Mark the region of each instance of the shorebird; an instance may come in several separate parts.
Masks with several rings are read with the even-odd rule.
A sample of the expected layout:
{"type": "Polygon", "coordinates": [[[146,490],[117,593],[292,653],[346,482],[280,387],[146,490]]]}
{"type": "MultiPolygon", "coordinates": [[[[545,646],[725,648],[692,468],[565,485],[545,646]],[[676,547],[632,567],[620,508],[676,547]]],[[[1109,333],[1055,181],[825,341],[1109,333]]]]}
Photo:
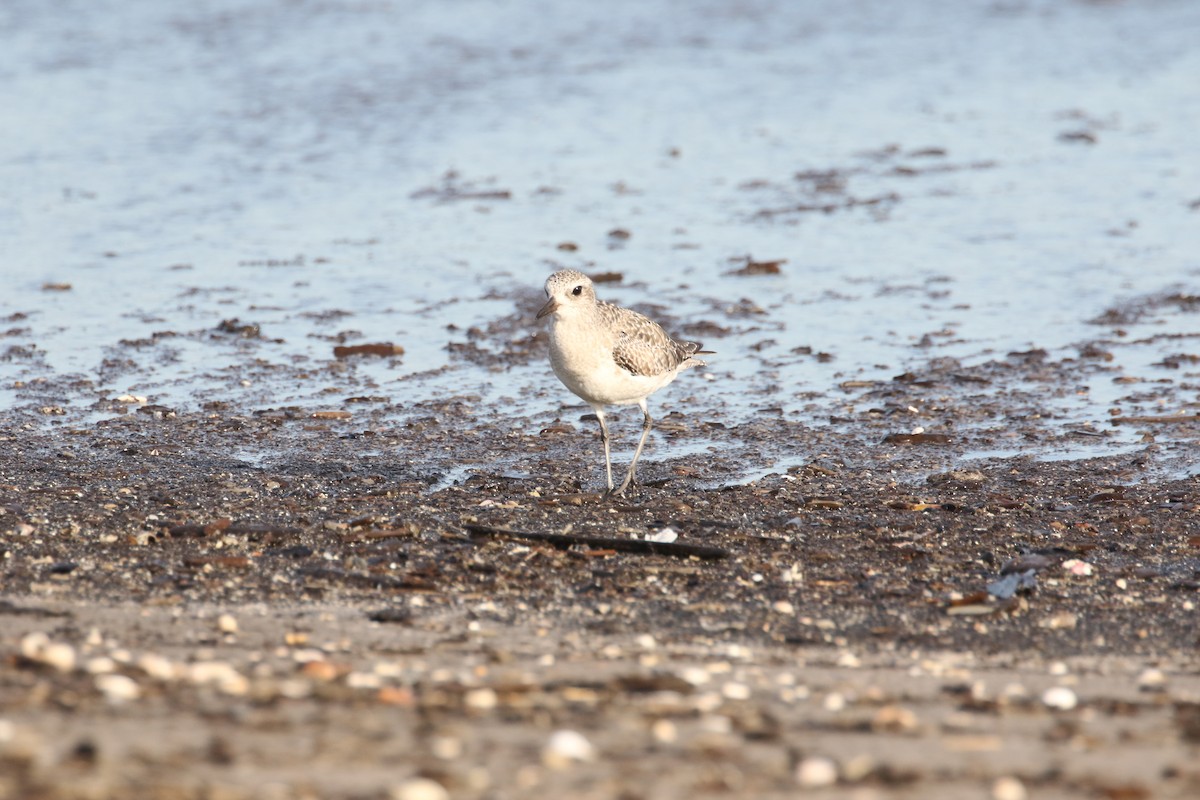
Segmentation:
{"type": "Polygon", "coordinates": [[[598,300],[591,280],[582,272],[567,269],[553,273],[544,284],[548,300],[537,313],[538,320],[552,315],[550,331],[550,360],[554,373],[567,388],[591,406],[599,422],[604,451],[608,494],[622,494],[635,480],[636,465],[653,424],[646,402],[648,396],[672,382],[680,371],[706,363],[694,356],[710,352],[700,350],[701,344],[673,340],[658,323],[635,311],[598,300]],[[626,476],[620,485],[614,489],[610,451],[610,440],[604,408],[609,405],[634,405],[639,406],[643,414],[642,433],[626,476]]]}

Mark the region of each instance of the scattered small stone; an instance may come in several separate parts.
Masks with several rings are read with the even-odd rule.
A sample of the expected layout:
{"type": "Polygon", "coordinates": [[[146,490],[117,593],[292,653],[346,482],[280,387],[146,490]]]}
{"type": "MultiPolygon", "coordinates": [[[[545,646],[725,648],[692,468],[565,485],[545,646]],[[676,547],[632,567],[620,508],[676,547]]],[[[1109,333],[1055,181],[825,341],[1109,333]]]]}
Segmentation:
{"type": "Polygon", "coordinates": [[[226,613],[219,616],[217,622],[218,630],[226,634],[236,634],[239,629],[238,621],[233,615],[226,613]]]}
{"type": "Polygon", "coordinates": [[[465,707],[473,711],[480,712],[492,711],[498,704],[498,698],[497,694],[492,688],[485,687],[470,690],[464,696],[463,700],[465,707]]]}
{"type": "Polygon", "coordinates": [[[831,759],[823,757],[809,757],[801,761],[797,766],[795,772],[796,782],[802,787],[808,789],[821,788],[834,785],[838,779],[838,767],[831,759]]]}
{"type": "Polygon", "coordinates": [[[27,634],[20,642],[20,654],[30,661],[50,666],[61,672],[68,672],[74,669],[76,664],[76,654],[74,648],[66,643],[54,642],[43,632],[38,631],[27,634]]]}
{"type": "Polygon", "coordinates": [[[352,412],[341,410],[319,410],[311,413],[310,415],[313,419],[330,420],[343,420],[352,418],[352,412]]]}
{"type": "Polygon", "coordinates": [[[1137,685],[1139,690],[1147,692],[1159,692],[1165,690],[1167,679],[1165,673],[1161,670],[1157,668],[1147,668],[1137,677],[1137,685]]]}
{"type": "Polygon", "coordinates": [[[353,689],[372,690],[377,690],[381,688],[383,684],[382,678],[378,675],[373,673],[357,672],[350,672],[346,677],[346,686],[353,689]]]}
{"type": "Polygon", "coordinates": [[[168,659],[160,655],[148,653],[139,657],[136,663],[137,668],[141,670],[149,677],[162,681],[171,681],[177,676],[177,670],[175,664],[168,659]]]}
{"type": "Polygon", "coordinates": [[[722,693],[725,698],[732,700],[745,700],[750,698],[751,694],[751,690],[749,686],[743,683],[731,681],[724,684],[722,688],[722,693]]]}
{"type": "Polygon", "coordinates": [[[576,731],[567,729],[561,729],[553,733],[547,741],[542,751],[542,760],[544,765],[552,769],[565,769],[576,763],[591,761],[595,758],[595,749],[589,740],[582,734],[576,731]]]}
{"type": "Polygon", "coordinates": [[[246,694],[249,688],[249,681],[242,675],[229,663],[216,661],[204,661],[189,665],[186,675],[188,681],[194,684],[215,686],[223,693],[236,696],[246,694]]]}
{"type": "Polygon", "coordinates": [[[1062,567],[1065,572],[1070,575],[1086,577],[1092,575],[1094,571],[1093,567],[1090,563],[1077,559],[1069,559],[1063,562],[1062,567]]]}
{"type": "Polygon", "coordinates": [[[1077,615],[1068,611],[1062,611],[1039,621],[1037,626],[1053,630],[1060,630],[1064,629],[1068,630],[1076,628],[1078,621],[1077,615]]]}
{"type": "Polygon", "coordinates": [[[409,707],[415,704],[415,697],[411,689],[404,687],[394,687],[384,686],[377,692],[376,699],[380,704],[404,707],[409,707]]]}
{"type": "Polygon", "coordinates": [[[287,645],[291,647],[302,647],[308,644],[309,640],[309,633],[301,631],[290,631],[284,634],[284,640],[287,645]]]}
{"type": "Polygon", "coordinates": [[[140,686],[131,678],[119,673],[98,674],[95,678],[95,684],[97,688],[111,704],[120,704],[138,699],[141,694],[140,686]]]}
{"type": "Polygon", "coordinates": [[[993,800],[1026,800],[1028,794],[1025,786],[1021,780],[1012,776],[1005,776],[997,779],[993,784],[992,789],[992,796],[993,800]]]}
{"type": "Polygon", "coordinates": [[[1070,710],[1076,707],[1078,701],[1075,692],[1068,687],[1058,686],[1046,690],[1042,696],[1042,700],[1043,704],[1050,708],[1057,710],[1070,710]]]}
{"type": "Polygon", "coordinates": [[[464,750],[463,741],[458,737],[442,735],[443,736],[435,736],[430,739],[430,749],[432,753],[436,758],[447,761],[453,761],[461,758],[464,750]]]}
{"type": "Polygon", "coordinates": [[[846,650],[839,653],[837,660],[837,666],[844,668],[859,668],[861,665],[861,661],[857,655],[850,651],[846,650]]]}
{"type": "Polygon", "coordinates": [[[338,665],[323,659],[317,659],[304,662],[300,672],[306,677],[322,683],[329,683],[338,679],[346,670],[338,665]]]}
{"type": "Polygon", "coordinates": [[[90,659],[84,665],[85,671],[93,675],[100,675],[115,672],[117,665],[113,659],[107,656],[98,656],[90,659]]]}
{"type": "Polygon", "coordinates": [[[678,733],[677,726],[669,719],[663,718],[655,721],[651,727],[651,732],[655,740],[662,744],[671,744],[678,740],[678,733]]]}
{"type": "Polygon", "coordinates": [[[429,778],[415,778],[391,789],[389,793],[390,800],[449,800],[451,794],[439,783],[429,778]]]}
{"type": "Polygon", "coordinates": [[[649,533],[645,535],[644,540],[659,543],[674,543],[678,538],[678,533],[669,527],[666,527],[655,533],[649,533]]]}

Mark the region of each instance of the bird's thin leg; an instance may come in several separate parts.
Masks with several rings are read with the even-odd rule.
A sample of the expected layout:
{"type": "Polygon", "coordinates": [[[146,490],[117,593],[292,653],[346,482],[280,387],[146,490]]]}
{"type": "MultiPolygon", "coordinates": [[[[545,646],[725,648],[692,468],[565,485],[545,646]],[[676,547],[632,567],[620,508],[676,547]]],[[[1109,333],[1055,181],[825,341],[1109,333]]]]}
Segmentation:
{"type": "Polygon", "coordinates": [[[609,435],[604,412],[600,407],[593,407],[595,413],[599,422],[600,427],[605,459],[607,486],[607,490],[609,493],[613,492],[613,483],[611,463],[609,435]]]}
{"type": "Polygon", "coordinates": [[[635,470],[636,472],[636,465],[652,427],[652,420],[647,407],[645,399],[641,399],[638,404],[643,413],[643,422],[642,433],[626,476],[619,488],[612,493],[616,494],[620,494],[630,485],[636,483],[635,470]]]}

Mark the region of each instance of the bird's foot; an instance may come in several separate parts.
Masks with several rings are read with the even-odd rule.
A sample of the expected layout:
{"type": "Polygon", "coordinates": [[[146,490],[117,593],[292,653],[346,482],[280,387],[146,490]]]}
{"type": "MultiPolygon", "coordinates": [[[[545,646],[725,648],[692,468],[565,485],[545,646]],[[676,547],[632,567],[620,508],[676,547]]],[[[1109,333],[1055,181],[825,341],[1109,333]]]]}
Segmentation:
{"type": "Polygon", "coordinates": [[[610,496],[622,495],[630,486],[637,486],[639,484],[634,475],[632,473],[628,474],[620,485],[614,489],[611,485],[606,493],[606,494],[610,496]]]}

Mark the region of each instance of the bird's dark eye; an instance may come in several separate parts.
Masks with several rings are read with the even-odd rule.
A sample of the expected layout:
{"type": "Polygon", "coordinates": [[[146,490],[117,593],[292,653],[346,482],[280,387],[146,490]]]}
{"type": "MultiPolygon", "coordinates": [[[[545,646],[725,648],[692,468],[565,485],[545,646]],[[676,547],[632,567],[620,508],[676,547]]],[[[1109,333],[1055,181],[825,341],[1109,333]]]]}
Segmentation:
{"type": "Polygon", "coordinates": [[[571,293],[575,296],[580,296],[582,293],[582,285],[574,287],[571,293]]]}

